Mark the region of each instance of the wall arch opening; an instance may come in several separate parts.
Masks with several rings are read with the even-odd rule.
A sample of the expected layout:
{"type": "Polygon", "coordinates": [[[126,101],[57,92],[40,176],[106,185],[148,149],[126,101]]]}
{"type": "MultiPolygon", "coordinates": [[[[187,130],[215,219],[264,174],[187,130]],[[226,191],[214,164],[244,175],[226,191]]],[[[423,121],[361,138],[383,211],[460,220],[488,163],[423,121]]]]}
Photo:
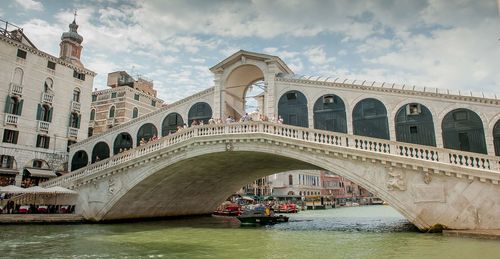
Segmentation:
{"type": "Polygon", "coordinates": [[[114,141],[113,150],[113,154],[117,154],[127,150],[133,148],[133,141],[131,135],[125,132],[119,133],[116,137],[114,141]]]}
{"type": "Polygon", "coordinates": [[[496,156],[500,156],[500,120],[498,121],[497,121],[493,129],[493,137],[495,153],[496,156]]]}
{"type": "MultiPolygon", "coordinates": [[[[224,91],[225,89],[224,97],[225,117],[232,116],[235,120],[239,120],[245,113],[252,112],[258,108],[261,101],[263,103],[265,87],[264,79],[264,75],[261,69],[254,65],[246,64],[236,68],[230,73],[225,82],[224,91]],[[257,100],[253,98],[257,96],[257,100]]],[[[263,113],[263,108],[259,108],[260,112],[263,113]]]]}
{"type": "Polygon", "coordinates": [[[197,120],[198,124],[201,120],[204,124],[208,124],[208,122],[212,116],[212,110],[209,104],[204,102],[198,102],[193,105],[190,109],[188,113],[188,125],[191,126],[193,121],[197,120]]]}
{"type": "Polygon", "coordinates": [[[299,91],[293,90],[287,92],[280,97],[278,104],[278,117],[282,118],[284,124],[303,127],[308,127],[308,118],[307,99],[304,94],[299,91]]]}
{"type": "Polygon", "coordinates": [[[317,129],[332,131],[336,132],[347,133],[347,127],[346,112],[345,105],[342,99],[336,95],[332,94],[324,95],[317,99],[314,105],[314,128],[317,129]]]}
{"type": "Polygon", "coordinates": [[[137,135],[136,141],[136,146],[141,146],[139,145],[144,144],[154,139],[158,136],[157,128],[151,123],[146,123],[139,128],[137,135]]]}
{"type": "Polygon", "coordinates": [[[486,144],[482,120],[476,113],[468,109],[461,108],[448,112],[443,119],[442,124],[442,135],[444,148],[446,148],[464,151],[487,154],[486,144]]]}
{"type": "Polygon", "coordinates": [[[376,99],[372,98],[368,98],[364,99],[357,103],[353,110],[353,131],[355,135],[378,138],[390,140],[387,112],[386,108],[383,103],[376,99]]]}
{"type": "Polygon", "coordinates": [[[181,115],[177,113],[173,112],[173,113],[168,114],[164,119],[162,123],[162,136],[166,136],[177,131],[177,127],[182,127],[184,124],[184,122],[181,115]]]}
{"type": "Polygon", "coordinates": [[[74,171],[84,167],[88,165],[88,156],[86,152],[82,150],[78,150],[73,156],[71,162],[71,171],[74,171]]]}
{"type": "Polygon", "coordinates": [[[427,107],[418,103],[411,103],[400,107],[395,117],[396,133],[396,141],[431,146],[436,146],[435,133],[432,113],[430,111],[427,107]]]}
{"type": "Polygon", "coordinates": [[[92,152],[91,163],[93,163],[109,158],[110,154],[110,150],[108,144],[104,142],[98,142],[94,147],[92,152]]]}

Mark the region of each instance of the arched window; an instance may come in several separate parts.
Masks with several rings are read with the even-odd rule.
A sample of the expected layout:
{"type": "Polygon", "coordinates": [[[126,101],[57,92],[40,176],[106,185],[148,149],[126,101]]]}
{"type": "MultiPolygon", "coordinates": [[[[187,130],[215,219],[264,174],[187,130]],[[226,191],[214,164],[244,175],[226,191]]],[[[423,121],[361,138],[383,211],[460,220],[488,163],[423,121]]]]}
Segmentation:
{"type": "Polygon", "coordinates": [[[115,106],[111,106],[109,111],[108,118],[114,118],[115,116],[115,106]]]}
{"type": "Polygon", "coordinates": [[[483,123],[480,117],[474,112],[468,109],[459,108],[461,109],[456,109],[450,112],[443,118],[442,125],[443,146],[446,148],[465,151],[487,154],[485,137],[483,127],[483,123]]]}
{"type": "Polygon", "coordinates": [[[71,162],[71,171],[73,171],[81,168],[87,166],[88,162],[88,156],[86,152],[82,150],[78,150],[73,156],[71,162]]]}
{"type": "Polygon", "coordinates": [[[289,184],[289,185],[293,185],[293,176],[291,175],[288,176],[289,184]]]}
{"type": "Polygon", "coordinates": [[[177,131],[177,127],[179,126],[183,126],[184,123],[182,118],[180,114],[173,112],[175,113],[171,113],[166,116],[162,123],[162,136],[166,136],[169,134],[174,133],[177,131]]]}
{"type": "Polygon", "coordinates": [[[428,108],[423,105],[416,103],[410,103],[401,107],[398,111],[395,118],[396,136],[396,140],[402,142],[418,144],[432,146],[436,146],[433,118],[432,114],[428,108]]]}
{"type": "Polygon", "coordinates": [[[389,129],[386,109],[383,103],[376,99],[372,98],[367,98],[357,103],[353,110],[353,130],[355,135],[371,137],[385,139],[389,139],[389,129]]]}
{"type": "Polygon", "coordinates": [[[496,156],[500,156],[500,120],[498,121],[497,121],[493,129],[493,134],[494,144],[495,154],[496,156]]]}
{"type": "Polygon", "coordinates": [[[133,147],[131,135],[125,132],[121,132],[115,139],[113,149],[113,153],[116,154],[127,150],[132,148],[133,147]]]}
{"type": "Polygon", "coordinates": [[[23,77],[24,73],[22,69],[18,67],[16,68],[15,68],[12,82],[15,84],[20,85],[22,85],[23,81],[23,77]]]}
{"type": "Polygon", "coordinates": [[[94,109],[92,109],[90,115],[90,121],[94,121],[95,120],[96,110],[94,109]]]}
{"type": "Polygon", "coordinates": [[[139,114],[138,108],[136,107],[134,107],[133,110],[132,118],[137,118],[139,114]]]}
{"type": "Polygon", "coordinates": [[[51,78],[47,78],[44,83],[44,92],[47,93],[51,93],[53,90],[53,80],[51,78]]]}
{"type": "Polygon", "coordinates": [[[347,126],[345,106],[341,98],[337,96],[332,94],[327,94],[329,95],[324,95],[317,100],[314,105],[314,128],[316,129],[327,130],[336,132],[347,133],[347,126]]]}
{"type": "Polygon", "coordinates": [[[80,90],[77,88],[75,88],[73,92],[73,101],[76,102],[80,102],[80,90]]]}
{"type": "Polygon", "coordinates": [[[283,94],[279,100],[278,107],[278,116],[281,116],[284,124],[304,127],[308,127],[308,119],[307,100],[304,94],[298,91],[289,91],[283,94]]]}
{"type": "Polygon", "coordinates": [[[193,121],[194,120],[198,121],[202,121],[205,123],[203,124],[208,124],[208,120],[212,117],[212,110],[209,104],[208,104],[204,102],[198,102],[193,105],[190,109],[188,113],[188,124],[191,125],[193,121]]]}
{"type": "Polygon", "coordinates": [[[80,115],[77,113],[74,112],[70,114],[70,122],[69,126],[73,128],[79,128],[80,126],[80,115]]]}
{"type": "Polygon", "coordinates": [[[3,155],[1,155],[0,158],[0,166],[1,168],[16,169],[17,167],[15,160],[13,156],[3,155]]]}
{"type": "Polygon", "coordinates": [[[21,115],[23,103],[23,102],[22,98],[21,101],[18,97],[12,96],[7,96],[5,109],[5,113],[7,113],[17,115],[21,115]]]}
{"type": "Polygon", "coordinates": [[[146,123],[139,128],[137,135],[137,146],[148,142],[152,140],[158,136],[157,133],[157,128],[151,123],[146,123]]]}
{"type": "Polygon", "coordinates": [[[91,158],[92,163],[99,162],[97,161],[103,160],[109,158],[110,154],[110,150],[108,145],[104,142],[98,142],[94,147],[92,153],[92,160],[91,158]]]}

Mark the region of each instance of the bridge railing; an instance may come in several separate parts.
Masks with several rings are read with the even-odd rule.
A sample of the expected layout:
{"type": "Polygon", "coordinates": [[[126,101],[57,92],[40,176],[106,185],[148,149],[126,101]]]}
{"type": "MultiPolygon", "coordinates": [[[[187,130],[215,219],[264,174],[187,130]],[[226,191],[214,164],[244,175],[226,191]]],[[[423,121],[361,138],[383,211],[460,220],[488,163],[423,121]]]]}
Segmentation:
{"type": "Polygon", "coordinates": [[[124,152],[72,172],[68,174],[43,183],[42,186],[57,186],[64,185],[100,171],[185,141],[195,137],[224,135],[261,133],[325,145],[337,146],[352,149],[387,154],[399,157],[404,157],[471,168],[500,172],[500,157],[491,156],[474,153],[400,142],[334,132],[299,127],[268,122],[246,122],[244,123],[220,124],[203,125],[191,127],[169,135],[160,139],[124,152]]]}

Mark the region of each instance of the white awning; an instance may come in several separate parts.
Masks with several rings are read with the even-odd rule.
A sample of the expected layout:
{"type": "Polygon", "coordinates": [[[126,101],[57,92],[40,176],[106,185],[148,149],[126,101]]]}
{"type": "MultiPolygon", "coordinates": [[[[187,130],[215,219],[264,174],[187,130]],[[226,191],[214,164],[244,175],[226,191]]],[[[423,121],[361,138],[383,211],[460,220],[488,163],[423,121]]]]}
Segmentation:
{"type": "Polygon", "coordinates": [[[19,171],[17,169],[1,168],[0,169],[0,174],[9,174],[14,175],[18,174],[19,171]]]}
{"type": "Polygon", "coordinates": [[[28,170],[31,175],[31,176],[35,177],[50,178],[57,177],[57,175],[52,170],[48,170],[31,168],[26,168],[26,170],[28,170]]]}

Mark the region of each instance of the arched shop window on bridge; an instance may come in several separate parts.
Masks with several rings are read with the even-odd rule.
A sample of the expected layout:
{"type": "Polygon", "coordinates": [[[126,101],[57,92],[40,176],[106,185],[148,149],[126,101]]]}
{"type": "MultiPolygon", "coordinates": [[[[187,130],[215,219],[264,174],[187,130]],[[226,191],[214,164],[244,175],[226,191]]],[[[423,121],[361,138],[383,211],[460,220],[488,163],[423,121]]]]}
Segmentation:
{"type": "Polygon", "coordinates": [[[131,135],[125,132],[121,132],[123,133],[118,134],[116,138],[115,139],[113,147],[113,154],[117,154],[124,151],[132,148],[133,146],[132,139],[131,135]]]}
{"type": "Polygon", "coordinates": [[[423,105],[416,103],[411,103],[403,106],[399,109],[395,117],[396,137],[397,141],[432,146],[436,146],[435,133],[432,114],[428,108],[423,105]]]}
{"type": "Polygon", "coordinates": [[[73,171],[81,168],[87,166],[88,162],[88,156],[86,152],[82,150],[78,151],[73,155],[71,163],[71,170],[73,171]]]}
{"type": "Polygon", "coordinates": [[[497,121],[493,129],[493,134],[494,144],[495,154],[496,156],[500,156],[500,120],[498,121],[497,121]]]}
{"type": "Polygon", "coordinates": [[[383,103],[376,99],[371,98],[367,98],[357,103],[353,111],[353,131],[355,135],[371,137],[385,139],[389,139],[389,131],[387,115],[387,111],[383,103]]]}
{"type": "Polygon", "coordinates": [[[138,132],[137,135],[136,146],[142,145],[141,144],[141,140],[142,142],[142,143],[146,143],[152,140],[153,138],[158,136],[157,128],[151,123],[146,123],[140,127],[138,132]]]}
{"type": "Polygon", "coordinates": [[[108,145],[104,142],[98,142],[94,147],[92,153],[91,162],[93,163],[109,158],[110,154],[110,150],[108,145]]]}
{"type": "Polygon", "coordinates": [[[307,100],[304,94],[298,91],[288,91],[280,97],[278,104],[278,115],[282,117],[284,124],[304,127],[308,127],[308,117],[307,100]]]}
{"type": "Polygon", "coordinates": [[[198,102],[193,105],[190,109],[188,115],[188,122],[189,126],[192,124],[193,120],[202,121],[205,123],[203,124],[208,124],[208,120],[212,117],[212,110],[209,104],[208,104],[204,102],[198,102]]]}
{"type": "Polygon", "coordinates": [[[164,119],[162,123],[162,136],[166,136],[177,131],[177,127],[179,126],[183,126],[184,123],[181,115],[177,113],[174,112],[167,115],[164,119]]]}
{"type": "Polygon", "coordinates": [[[316,129],[327,130],[336,132],[347,133],[347,127],[345,105],[341,98],[332,94],[324,95],[317,100],[314,105],[314,128],[316,129]]]}
{"type": "Polygon", "coordinates": [[[466,109],[460,108],[447,113],[442,122],[442,128],[443,146],[446,148],[465,151],[487,154],[483,123],[481,119],[474,111],[466,109]]]}

